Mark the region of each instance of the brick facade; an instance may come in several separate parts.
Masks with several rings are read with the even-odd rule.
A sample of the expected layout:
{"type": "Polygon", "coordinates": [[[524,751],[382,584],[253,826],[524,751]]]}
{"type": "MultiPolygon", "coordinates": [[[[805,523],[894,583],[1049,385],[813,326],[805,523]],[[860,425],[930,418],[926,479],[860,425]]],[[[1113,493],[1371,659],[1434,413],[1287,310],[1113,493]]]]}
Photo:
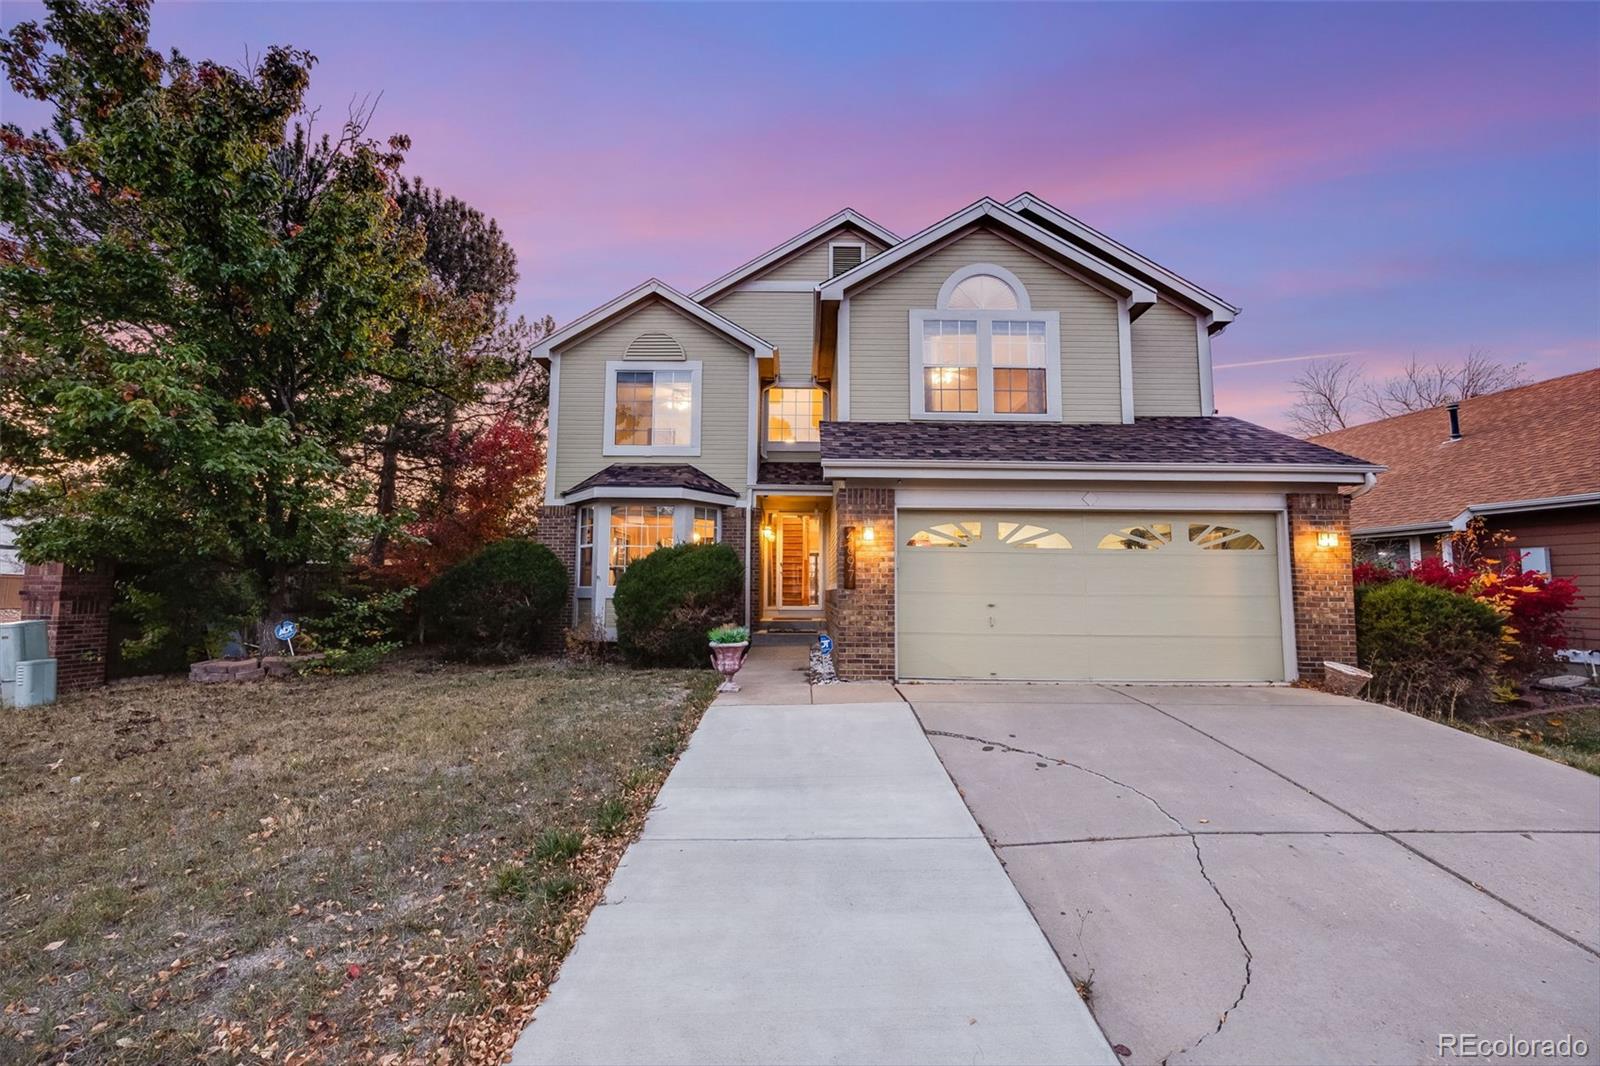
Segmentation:
{"type": "MultiPolygon", "coordinates": [[[[746,538],[746,509],[738,506],[723,507],[721,513],[721,542],[731,546],[751,576],[753,589],[754,571],[749,570],[751,565],[746,538]]],[[[751,603],[747,599],[742,617],[738,620],[741,624],[752,625],[755,616],[751,612],[751,603]]]]}
{"type": "Polygon", "coordinates": [[[1289,493],[1288,510],[1293,603],[1298,666],[1301,679],[1315,683],[1322,681],[1324,660],[1355,665],[1356,642],[1351,538],[1349,528],[1350,498],[1331,491],[1324,493],[1289,493]],[[1318,533],[1337,533],[1339,543],[1333,547],[1318,547],[1318,533]]]}
{"type": "Polygon", "coordinates": [[[834,660],[839,677],[849,680],[891,680],[895,672],[895,544],[894,521],[895,491],[891,488],[852,487],[847,483],[835,494],[834,507],[837,548],[837,586],[825,595],[826,625],[835,643],[834,660]],[[854,550],[854,588],[846,588],[847,552],[854,550]],[[861,531],[869,525],[874,529],[874,542],[864,543],[861,531]]]}
{"type": "Polygon", "coordinates": [[[546,635],[541,650],[554,653],[562,651],[565,646],[565,635],[573,616],[576,573],[576,507],[563,505],[540,507],[535,539],[552,550],[565,567],[567,574],[567,592],[560,624],[546,635]]]}
{"type": "Polygon", "coordinates": [[[763,577],[761,561],[763,549],[761,542],[761,532],[765,518],[765,513],[760,500],[758,496],[751,512],[751,541],[755,549],[752,553],[752,560],[746,564],[750,567],[750,622],[752,629],[762,617],[765,607],[762,584],[763,577]]]}
{"type": "Polygon", "coordinates": [[[82,572],[55,562],[26,568],[21,595],[23,619],[43,619],[47,621],[49,654],[58,660],[58,691],[66,692],[99,686],[105,683],[113,584],[109,566],[82,572]]]}

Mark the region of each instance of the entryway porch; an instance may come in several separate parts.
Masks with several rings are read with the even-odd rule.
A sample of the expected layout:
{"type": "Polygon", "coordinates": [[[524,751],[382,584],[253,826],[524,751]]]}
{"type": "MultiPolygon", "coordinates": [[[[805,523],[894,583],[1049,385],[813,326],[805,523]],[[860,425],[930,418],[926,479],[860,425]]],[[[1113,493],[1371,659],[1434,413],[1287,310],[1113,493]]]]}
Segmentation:
{"type": "Polygon", "coordinates": [[[831,495],[820,493],[758,496],[756,516],[758,552],[753,591],[756,627],[771,631],[814,632],[823,621],[823,591],[831,581],[833,536],[831,495]]]}

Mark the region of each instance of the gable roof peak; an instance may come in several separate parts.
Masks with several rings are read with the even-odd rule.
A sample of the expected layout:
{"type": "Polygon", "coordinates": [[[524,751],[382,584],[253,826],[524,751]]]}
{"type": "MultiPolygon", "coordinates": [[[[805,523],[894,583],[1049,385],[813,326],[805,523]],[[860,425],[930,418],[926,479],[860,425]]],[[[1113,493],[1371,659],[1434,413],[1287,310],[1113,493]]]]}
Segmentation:
{"type": "Polygon", "coordinates": [[[898,244],[901,238],[897,234],[850,207],[845,207],[817,223],[694,291],[691,295],[695,300],[706,300],[722,293],[757,273],[762,271],[841,226],[849,225],[863,231],[888,247],[898,244]]]}
{"type": "Polygon", "coordinates": [[[614,319],[649,299],[659,298],[712,329],[749,348],[758,359],[771,359],[776,351],[773,345],[754,333],[708,308],[659,279],[653,277],[545,336],[533,349],[533,357],[547,364],[557,347],[567,344],[614,319]]]}

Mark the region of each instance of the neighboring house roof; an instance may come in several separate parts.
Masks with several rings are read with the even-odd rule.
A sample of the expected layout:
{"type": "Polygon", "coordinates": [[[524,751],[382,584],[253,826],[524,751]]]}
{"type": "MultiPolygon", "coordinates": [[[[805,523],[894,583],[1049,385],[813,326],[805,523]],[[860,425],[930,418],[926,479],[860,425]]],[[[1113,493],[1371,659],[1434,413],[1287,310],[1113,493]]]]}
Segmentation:
{"type": "Polygon", "coordinates": [[[739,495],[734,490],[690,464],[611,464],[560,494],[569,497],[595,489],[637,488],[650,489],[671,488],[734,498],[739,495]]]}
{"type": "Polygon", "coordinates": [[[775,347],[759,336],[711,310],[659,280],[653,278],[545,336],[534,349],[533,356],[547,365],[556,348],[570,343],[648,300],[659,298],[752,351],[760,359],[772,359],[775,347]]]}
{"type": "Polygon", "coordinates": [[[1009,209],[1037,220],[1048,229],[1091,249],[1114,264],[1157,287],[1198,306],[1211,315],[1210,332],[1219,332],[1241,312],[1240,308],[1151,260],[1033,194],[1024,192],[1006,204],[1009,209]]]}
{"type": "Polygon", "coordinates": [[[1030,422],[824,422],[820,430],[823,467],[893,463],[1016,466],[1282,466],[1335,468],[1357,473],[1379,469],[1364,460],[1231,417],[1173,417],[1138,418],[1132,423],[1073,424],[1030,422]]]}
{"type": "Polygon", "coordinates": [[[779,485],[812,486],[826,484],[828,479],[824,476],[820,462],[764,461],[759,464],[757,483],[761,485],[779,485]]]}
{"type": "Polygon", "coordinates": [[[1462,438],[1451,441],[1447,410],[1433,408],[1313,437],[1314,443],[1365,455],[1388,466],[1373,490],[1354,499],[1351,526],[1356,531],[1442,530],[1466,512],[1480,507],[1493,510],[1535,509],[1562,500],[1600,493],[1600,370],[1590,370],[1462,401],[1459,410],[1462,438]]]}
{"type": "Polygon", "coordinates": [[[898,244],[900,239],[895,233],[850,208],[846,208],[809,228],[693,292],[693,299],[704,300],[716,295],[775,264],[827,234],[843,226],[852,226],[873,237],[887,246],[898,244]]]}
{"type": "Polygon", "coordinates": [[[839,301],[849,290],[937,245],[946,238],[978,222],[988,221],[1021,237],[1071,263],[1109,288],[1129,298],[1131,307],[1146,308],[1156,303],[1156,290],[1144,281],[1077,245],[1069,242],[990,198],[984,198],[864,262],[858,266],[818,285],[817,289],[824,300],[839,301]]]}

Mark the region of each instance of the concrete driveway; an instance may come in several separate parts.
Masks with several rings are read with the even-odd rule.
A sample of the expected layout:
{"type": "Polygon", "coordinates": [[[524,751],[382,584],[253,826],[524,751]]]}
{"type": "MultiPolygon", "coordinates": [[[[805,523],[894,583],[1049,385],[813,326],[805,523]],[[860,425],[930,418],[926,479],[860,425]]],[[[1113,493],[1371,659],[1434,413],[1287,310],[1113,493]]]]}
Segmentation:
{"type": "Polygon", "coordinates": [[[902,685],[941,759],[1069,972],[1091,982],[1090,1008],[1128,1062],[1439,1062],[1443,1034],[1471,1034],[1481,1040],[1574,1038],[1586,1043],[1586,1054],[1475,1056],[1472,1061],[1600,1061],[1600,778],[1371,703],[1294,689],[1015,685],[902,685]]]}

